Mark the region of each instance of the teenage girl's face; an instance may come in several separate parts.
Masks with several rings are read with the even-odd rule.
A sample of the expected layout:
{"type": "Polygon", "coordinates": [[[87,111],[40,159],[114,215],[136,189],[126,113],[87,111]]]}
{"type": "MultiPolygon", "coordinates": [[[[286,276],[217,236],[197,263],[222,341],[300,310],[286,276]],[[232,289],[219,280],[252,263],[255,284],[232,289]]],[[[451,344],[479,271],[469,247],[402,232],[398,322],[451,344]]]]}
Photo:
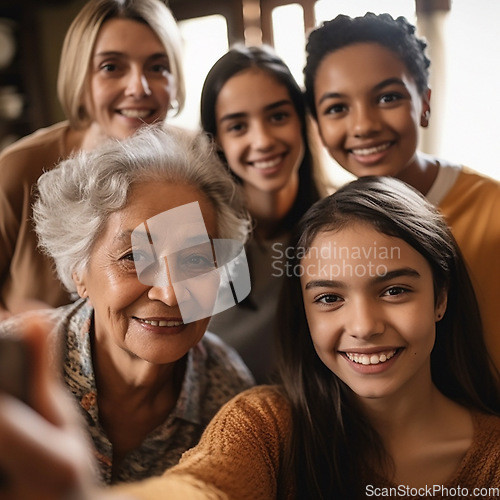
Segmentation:
{"type": "Polygon", "coordinates": [[[339,231],[321,233],[314,240],[309,254],[301,261],[303,274],[301,281],[306,314],[313,343],[322,362],[363,400],[375,398],[390,398],[411,394],[431,388],[430,355],[435,339],[435,322],[439,320],[447,306],[444,293],[435,306],[432,270],[423,256],[401,239],[384,235],[366,223],[356,223],[339,231]]]}
{"type": "Polygon", "coordinates": [[[286,87],[265,71],[255,68],[239,72],[225,83],[218,96],[215,109],[217,130],[216,141],[223,151],[229,166],[236,175],[241,178],[245,186],[268,192],[279,191],[295,180],[304,152],[304,146],[300,120],[286,87]]]}
{"type": "Polygon", "coordinates": [[[403,174],[407,179],[417,167],[416,154],[419,137],[419,126],[428,124],[423,114],[429,110],[429,93],[420,94],[415,82],[404,63],[394,52],[376,43],[358,43],[343,48],[325,56],[318,69],[314,84],[316,109],[321,138],[330,155],[345,169],[358,177],[369,175],[386,175],[399,177],[403,174]]]}
{"type": "Polygon", "coordinates": [[[90,90],[86,100],[90,116],[105,136],[122,139],[132,135],[141,125],[164,121],[172,100],[175,96],[175,82],[170,70],[170,65],[164,46],[156,34],[146,24],[128,19],[110,19],[103,24],[96,40],[90,67],[90,90]]]}

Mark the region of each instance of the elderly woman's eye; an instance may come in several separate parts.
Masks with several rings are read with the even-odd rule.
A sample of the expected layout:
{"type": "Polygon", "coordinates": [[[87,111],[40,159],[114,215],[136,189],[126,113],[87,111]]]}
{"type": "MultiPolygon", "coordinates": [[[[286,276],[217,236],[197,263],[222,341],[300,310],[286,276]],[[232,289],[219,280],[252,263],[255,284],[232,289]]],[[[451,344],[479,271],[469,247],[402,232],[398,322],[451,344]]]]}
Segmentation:
{"type": "Polygon", "coordinates": [[[135,263],[139,263],[147,265],[147,262],[152,260],[150,255],[146,254],[145,252],[139,251],[130,251],[132,252],[128,252],[121,257],[121,260],[135,263]]]}
{"type": "Polygon", "coordinates": [[[212,262],[211,258],[210,261],[207,257],[200,255],[193,255],[186,259],[186,263],[193,265],[210,265],[212,262]]]}
{"type": "Polygon", "coordinates": [[[187,255],[178,255],[176,259],[169,259],[170,270],[175,279],[180,280],[205,274],[213,270],[215,267],[214,259],[211,255],[207,255],[203,253],[191,253],[187,255]]]}
{"type": "Polygon", "coordinates": [[[210,269],[214,267],[214,262],[212,257],[208,257],[204,255],[194,254],[184,258],[181,263],[184,269],[199,270],[205,270],[210,269]]]}

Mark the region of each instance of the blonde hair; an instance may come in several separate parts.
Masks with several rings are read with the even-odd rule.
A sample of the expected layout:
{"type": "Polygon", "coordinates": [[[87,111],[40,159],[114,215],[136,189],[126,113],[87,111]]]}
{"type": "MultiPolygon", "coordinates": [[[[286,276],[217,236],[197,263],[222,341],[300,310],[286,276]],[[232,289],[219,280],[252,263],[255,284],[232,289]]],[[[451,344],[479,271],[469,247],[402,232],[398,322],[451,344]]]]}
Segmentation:
{"type": "Polygon", "coordinates": [[[90,63],[96,40],[100,30],[105,21],[115,18],[129,19],[144,23],[155,33],[163,44],[170,64],[170,70],[175,80],[176,88],[177,114],[183,109],[185,98],[185,82],[181,62],[182,45],[180,33],[175,20],[170,10],[159,0],[90,0],[83,8],[72,22],[66,34],[61,55],[57,85],[58,97],[64,112],[72,127],[78,129],[84,128],[89,124],[90,118],[89,114],[85,107],[84,98],[88,84],[90,63]]]}

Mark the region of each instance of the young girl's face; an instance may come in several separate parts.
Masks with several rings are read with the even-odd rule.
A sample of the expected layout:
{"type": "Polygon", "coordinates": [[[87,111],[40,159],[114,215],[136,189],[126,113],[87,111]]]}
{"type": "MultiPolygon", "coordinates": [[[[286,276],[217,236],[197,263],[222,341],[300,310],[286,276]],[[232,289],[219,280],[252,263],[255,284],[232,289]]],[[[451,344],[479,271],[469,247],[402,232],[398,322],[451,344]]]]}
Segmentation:
{"type": "Polygon", "coordinates": [[[307,319],[313,343],[322,362],[361,398],[383,398],[401,394],[410,394],[431,387],[430,355],[435,339],[435,323],[444,313],[446,306],[445,293],[435,302],[431,267],[423,256],[401,239],[384,235],[366,223],[358,222],[339,231],[320,233],[314,240],[309,254],[301,260],[301,283],[307,319]]]}
{"type": "Polygon", "coordinates": [[[398,177],[406,170],[405,176],[412,174],[411,169],[417,169],[416,156],[420,125],[426,125],[429,111],[429,92],[421,95],[414,80],[403,61],[392,51],[376,43],[357,43],[328,54],[319,65],[314,84],[316,108],[320,133],[323,143],[332,157],[343,167],[357,177],[369,175],[386,175],[398,177]]]}
{"type": "Polygon", "coordinates": [[[278,191],[286,187],[297,174],[304,152],[304,146],[300,120],[286,87],[265,71],[255,68],[238,73],[226,82],[219,93],[216,104],[217,142],[222,149],[231,170],[242,179],[243,183],[262,191],[278,191]]]}

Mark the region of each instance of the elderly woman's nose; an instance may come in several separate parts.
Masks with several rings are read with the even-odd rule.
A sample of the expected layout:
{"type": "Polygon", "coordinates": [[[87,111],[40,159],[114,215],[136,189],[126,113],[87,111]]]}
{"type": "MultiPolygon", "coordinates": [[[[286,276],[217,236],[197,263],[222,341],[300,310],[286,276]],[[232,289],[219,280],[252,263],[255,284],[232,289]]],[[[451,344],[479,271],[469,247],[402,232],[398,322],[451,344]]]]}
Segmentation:
{"type": "Polygon", "coordinates": [[[170,306],[177,306],[178,302],[176,294],[173,286],[170,268],[167,257],[163,257],[161,260],[165,266],[160,266],[158,278],[154,284],[149,290],[148,295],[151,300],[159,300],[170,306]]]}
{"type": "Polygon", "coordinates": [[[169,306],[174,307],[178,305],[178,300],[173,286],[169,281],[168,283],[156,286],[156,285],[151,287],[148,293],[148,297],[152,300],[158,300],[164,303],[169,306]]]}

